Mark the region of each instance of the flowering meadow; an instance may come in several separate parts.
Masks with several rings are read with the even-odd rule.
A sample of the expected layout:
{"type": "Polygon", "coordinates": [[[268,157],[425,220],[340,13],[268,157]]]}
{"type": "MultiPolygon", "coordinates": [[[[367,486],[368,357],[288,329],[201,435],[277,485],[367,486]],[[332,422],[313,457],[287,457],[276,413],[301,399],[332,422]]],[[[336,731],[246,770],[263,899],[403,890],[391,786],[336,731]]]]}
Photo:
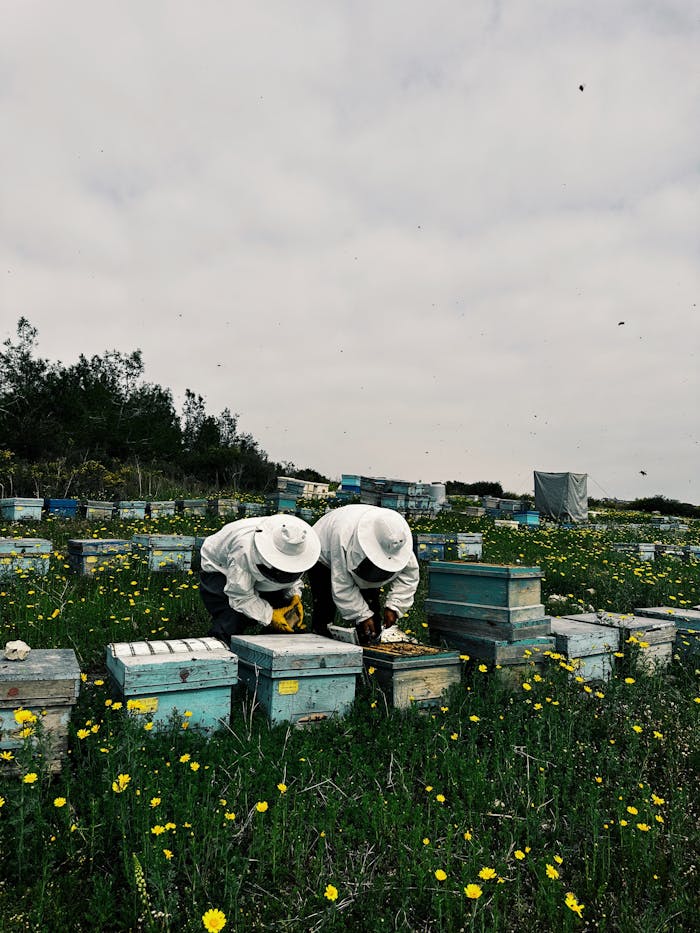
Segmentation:
{"type": "MultiPolygon", "coordinates": [[[[643,933],[690,930],[697,920],[698,722],[700,695],[694,663],[678,658],[664,672],[645,673],[626,652],[609,682],[586,684],[554,654],[515,688],[489,666],[464,657],[462,682],[430,711],[388,709],[369,672],[359,680],[355,705],[347,718],[302,730],[270,725],[242,692],[235,694],[230,724],[208,739],[189,727],[188,710],[160,731],[143,717],[131,718],[111,689],[103,663],[107,643],[204,635],[209,625],[197,592],[197,573],[150,572],[135,556],[88,579],[71,573],[66,557],[67,538],[128,537],[144,531],[205,535],[221,525],[213,518],[166,517],[151,521],[96,523],[62,519],[0,527],[0,536],[48,537],[54,547],[48,576],[20,573],[0,579],[0,626],[4,642],[21,637],[34,648],[74,648],[83,672],[81,694],[71,719],[68,753],[60,773],[50,774],[41,766],[42,718],[18,708],[14,718],[25,736],[23,748],[0,753],[0,929],[42,931],[258,930],[307,931],[610,930],[643,933]]],[[[415,522],[415,531],[483,531],[485,561],[541,567],[543,599],[550,614],[700,604],[700,563],[667,555],[649,563],[613,551],[613,542],[654,540],[700,544],[700,522],[691,522],[688,533],[653,532],[642,515],[634,528],[608,515],[607,527],[513,529],[454,513],[415,522]]],[[[403,625],[422,641],[429,640],[424,610],[427,571],[424,565],[418,599],[403,625]]]]}

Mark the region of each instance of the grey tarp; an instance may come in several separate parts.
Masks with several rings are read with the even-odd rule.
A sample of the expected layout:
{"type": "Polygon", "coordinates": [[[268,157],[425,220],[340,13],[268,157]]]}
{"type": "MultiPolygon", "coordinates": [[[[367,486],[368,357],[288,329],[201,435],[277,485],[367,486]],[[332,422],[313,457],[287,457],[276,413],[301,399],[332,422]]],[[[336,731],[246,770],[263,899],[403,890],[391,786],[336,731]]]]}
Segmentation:
{"type": "Polygon", "coordinates": [[[556,473],[534,471],[535,508],[542,514],[561,521],[574,522],[586,521],[588,517],[587,502],[587,474],[581,474],[568,472],[556,473]]]}

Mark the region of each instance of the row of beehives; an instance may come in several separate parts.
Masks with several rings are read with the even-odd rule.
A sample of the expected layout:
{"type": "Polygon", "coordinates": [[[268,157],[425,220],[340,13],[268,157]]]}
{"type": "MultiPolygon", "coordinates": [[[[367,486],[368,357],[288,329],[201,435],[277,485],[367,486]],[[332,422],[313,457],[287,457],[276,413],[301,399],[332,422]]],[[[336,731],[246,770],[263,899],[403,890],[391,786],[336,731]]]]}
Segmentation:
{"type": "Polygon", "coordinates": [[[684,559],[691,559],[700,560],[700,545],[680,545],[654,542],[638,543],[617,542],[612,545],[614,551],[636,557],[641,561],[652,561],[658,556],[669,556],[684,559]]]}
{"type": "Polygon", "coordinates": [[[133,500],[102,501],[98,500],[23,498],[16,497],[0,499],[0,519],[12,521],[40,521],[43,517],[84,518],[91,520],[136,519],[153,518],[178,514],[196,516],[217,515],[221,516],[256,515],[263,514],[272,500],[264,505],[258,502],[245,502],[232,498],[167,500],[159,501],[133,500]]]}
{"type": "MultiPolygon", "coordinates": [[[[131,539],[72,539],[68,541],[67,556],[70,569],[76,573],[90,575],[127,562],[133,557],[145,561],[151,571],[186,571],[192,567],[193,556],[198,553],[204,538],[184,535],[135,534],[131,539]]],[[[47,575],[53,548],[51,540],[36,538],[0,538],[0,577],[29,572],[41,575],[47,575]]]]}

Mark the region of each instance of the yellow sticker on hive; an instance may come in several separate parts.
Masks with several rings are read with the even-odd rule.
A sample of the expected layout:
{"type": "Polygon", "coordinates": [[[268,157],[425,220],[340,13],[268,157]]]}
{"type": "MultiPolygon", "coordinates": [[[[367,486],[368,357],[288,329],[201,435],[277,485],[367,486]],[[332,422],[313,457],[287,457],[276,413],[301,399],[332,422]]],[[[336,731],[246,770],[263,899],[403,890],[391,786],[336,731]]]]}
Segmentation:
{"type": "Polygon", "coordinates": [[[155,713],[158,709],[158,697],[147,697],[149,698],[137,699],[129,699],[127,702],[127,709],[135,713],[140,714],[155,713]]]}
{"type": "Polygon", "coordinates": [[[299,684],[297,680],[281,680],[278,685],[278,693],[284,695],[289,695],[296,694],[299,688],[299,684]]]}
{"type": "Polygon", "coordinates": [[[98,559],[97,556],[87,556],[86,559],[86,563],[96,563],[98,559]]]}
{"type": "Polygon", "coordinates": [[[153,553],[155,555],[161,555],[163,552],[160,550],[154,550],[153,553]]]}

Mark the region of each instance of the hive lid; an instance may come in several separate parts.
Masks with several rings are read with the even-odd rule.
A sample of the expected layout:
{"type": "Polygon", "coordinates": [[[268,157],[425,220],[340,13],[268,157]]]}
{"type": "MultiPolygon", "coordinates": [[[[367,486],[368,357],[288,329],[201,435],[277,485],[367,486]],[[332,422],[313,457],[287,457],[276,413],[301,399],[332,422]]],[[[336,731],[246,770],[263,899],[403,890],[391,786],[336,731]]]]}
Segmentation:
{"type": "Polygon", "coordinates": [[[80,683],[80,667],[73,649],[34,649],[24,661],[0,661],[0,708],[15,709],[21,706],[56,705],[75,702],[78,695],[80,683]]]}
{"type": "Polygon", "coordinates": [[[237,680],[238,658],[216,638],[192,638],[186,639],[114,643],[107,646],[106,657],[106,666],[113,678],[126,695],[140,694],[162,690],[188,690],[233,685],[237,680]]]}
{"type": "Polygon", "coordinates": [[[15,554],[38,553],[45,554],[51,552],[52,548],[52,542],[46,539],[34,538],[0,538],[0,553],[5,554],[15,554]]]}
{"type": "Polygon", "coordinates": [[[269,635],[262,634],[255,636],[232,636],[231,641],[231,650],[238,654],[240,661],[249,664],[254,664],[267,672],[298,671],[318,671],[342,669],[349,673],[358,673],[362,670],[363,655],[361,646],[337,641],[314,634],[280,635],[275,634],[269,635]]]}

